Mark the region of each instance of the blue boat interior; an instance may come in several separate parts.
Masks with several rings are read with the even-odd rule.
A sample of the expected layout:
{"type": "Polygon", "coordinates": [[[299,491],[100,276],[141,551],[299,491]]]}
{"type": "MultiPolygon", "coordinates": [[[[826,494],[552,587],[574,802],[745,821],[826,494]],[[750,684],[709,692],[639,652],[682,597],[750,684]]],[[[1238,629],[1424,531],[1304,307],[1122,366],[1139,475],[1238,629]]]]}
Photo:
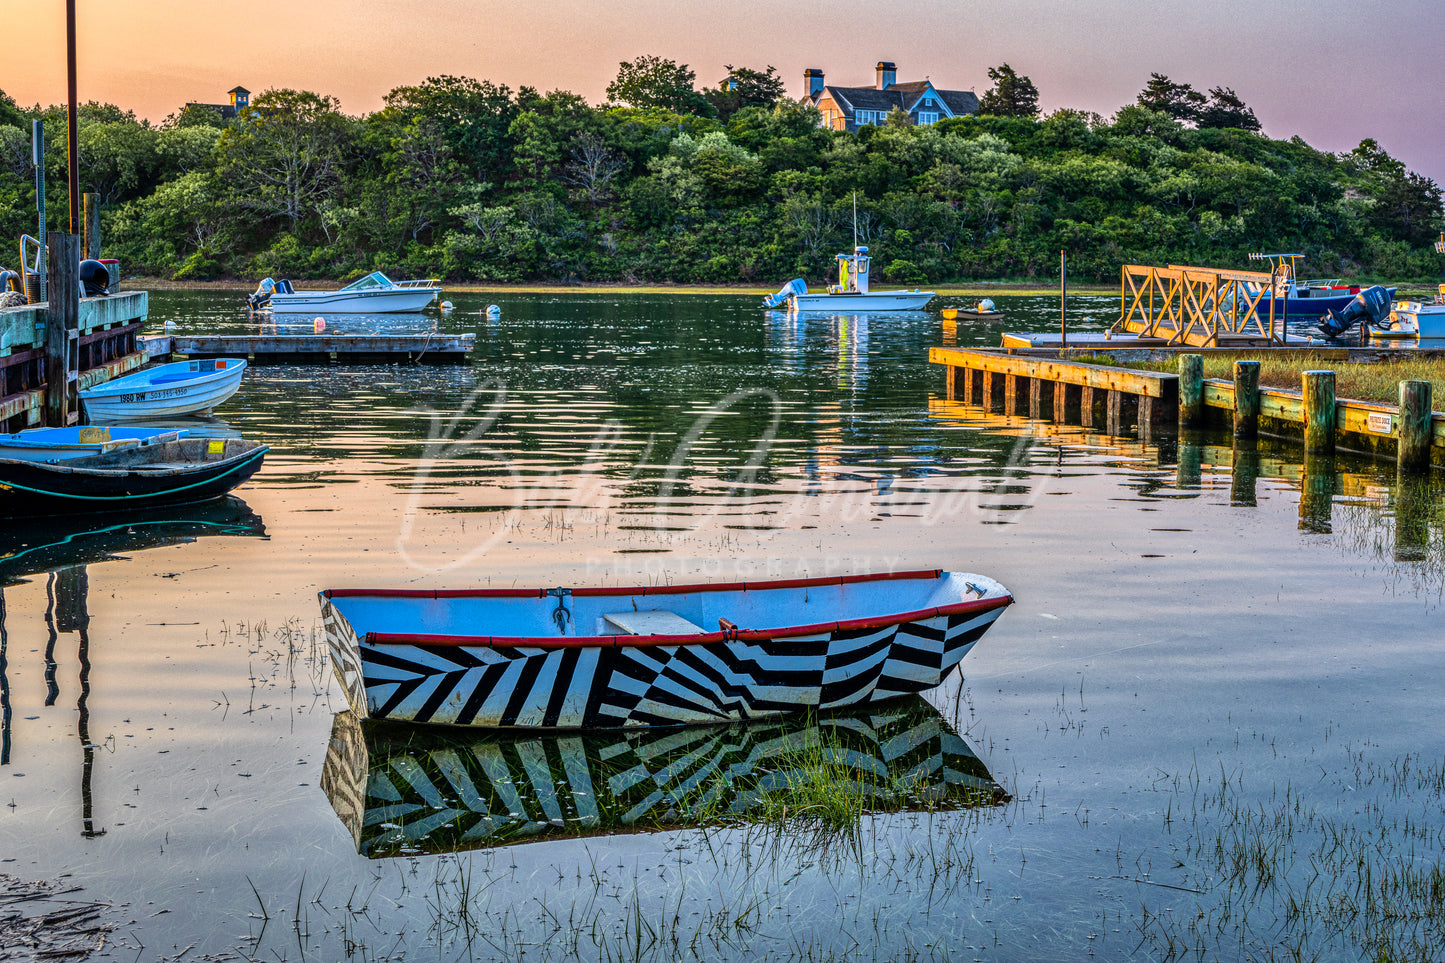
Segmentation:
{"type": "Polygon", "coordinates": [[[359,637],[369,632],[383,633],[555,638],[564,636],[681,635],[720,631],[723,619],[740,629],[777,629],[838,621],[886,617],[1008,593],[992,579],[964,573],[944,573],[938,577],[833,584],[644,595],[575,596],[554,590],[548,596],[428,598],[371,595],[334,597],[329,601],[348,622],[359,637]]]}

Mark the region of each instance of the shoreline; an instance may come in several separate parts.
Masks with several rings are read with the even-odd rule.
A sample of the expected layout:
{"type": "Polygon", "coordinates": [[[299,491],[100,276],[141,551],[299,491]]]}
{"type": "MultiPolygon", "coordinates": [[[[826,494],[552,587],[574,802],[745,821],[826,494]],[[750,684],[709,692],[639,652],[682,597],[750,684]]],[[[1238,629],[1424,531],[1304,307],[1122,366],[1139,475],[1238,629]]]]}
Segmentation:
{"type": "MultiPolygon", "coordinates": [[[[489,294],[656,294],[763,296],[775,293],[777,287],[708,285],[557,284],[487,285],[483,284],[443,284],[443,292],[489,294]]],[[[970,284],[935,285],[931,288],[940,297],[978,297],[1053,294],[1058,292],[1057,284],[1030,284],[1022,282],[978,282],[970,284]]],[[[205,281],[195,280],[179,281],[156,278],[138,277],[124,279],[121,290],[232,290],[249,294],[256,289],[254,284],[235,280],[205,281]]],[[[1118,288],[1101,285],[1071,285],[1069,293],[1085,295],[1116,295],[1118,288]]],[[[314,290],[339,290],[341,282],[326,280],[293,280],[292,284],[303,284],[314,290]]]]}

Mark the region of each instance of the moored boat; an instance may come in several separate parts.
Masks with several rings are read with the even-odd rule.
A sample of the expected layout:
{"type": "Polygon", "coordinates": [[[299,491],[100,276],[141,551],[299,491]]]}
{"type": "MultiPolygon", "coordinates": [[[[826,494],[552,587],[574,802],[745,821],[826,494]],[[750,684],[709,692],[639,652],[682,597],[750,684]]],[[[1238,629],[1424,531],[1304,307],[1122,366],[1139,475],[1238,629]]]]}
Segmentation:
{"type": "MultiPolygon", "coordinates": [[[[1300,279],[1298,275],[1298,263],[1305,255],[1284,253],[1251,255],[1254,260],[1270,259],[1275,288],[1260,298],[1255,312],[1260,319],[1268,319],[1272,314],[1277,319],[1306,318],[1312,321],[1333,312],[1342,311],[1361,293],[1361,285],[1342,283],[1340,278],[1300,279]]],[[[1391,286],[1385,289],[1389,298],[1393,299],[1397,289],[1391,286]]]]}
{"type": "Polygon", "coordinates": [[[261,281],[256,292],[246,300],[250,311],[270,311],[274,314],[291,313],[392,313],[421,311],[439,296],[441,288],[439,279],[393,281],[377,270],[335,291],[296,291],[288,280],[274,281],[268,277],[261,281]]]}
{"type": "Polygon", "coordinates": [[[88,420],[93,424],[206,413],[233,396],[238,389],[247,364],[244,359],[222,358],[174,362],[143,370],[81,391],[79,397],[88,420]]]}
{"type": "Polygon", "coordinates": [[[353,711],[363,718],[455,725],[596,728],[729,722],[864,704],[927,690],[940,684],[1013,599],[1001,584],[983,576],[936,570],[780,581],[629,588],[414,590],[331,589],[320,593],[323,617],[334,668],[353,711]]]}
{"type": "Polygon", "coordinates": [[[831,286],[823,293],[809,293],[805,279],[798,278],[791,281],[775,294],[764,299],[764,308],[774,309],[786,306],[791,312],[814,312],[871,313],[922,310],[934,297],[933,291],[904,290],[870,291],[868,247],[855,247],[853,254],[836,254],[839,270],[839,283],[831,286]]]}
{"type": "Polygon", "coordinates": [[[248,479],[261,465],[268,446],[237,439],[179,438],[161,443],[131,446],[54,461],[20,458],[0,458],[0,517],[91,512],[197,502],[222,496],[248,479]]]}
{"type": "Polygon", "coordinates": [[[29,429],[14,434],[0,435],[0,459],[17,459],[32,462],[53,463],[77,458],[101,455],[128,448],[162,444],[174,441],[188,433],[184,429],[144,427],[80,426],[76,427],[53,427],[29,429]]]}
{"type": "MultiPolygon", "coordinates": [[[[968,307],[947,310],[953,311],[953,318],[967,320],[995,320],[1003,317],[1003,312],[997,309],[994,302],[990,299],[983,299],[968,307]]],[[[948,317],[947,311],[944,317],[948,317]]]]}
{"type": "Polygon", "coordinates": [[[1434,340],[1445,339],[1445,285],[1440,285],[1440,292],[1435,302],[1403,301],[1393,303],[1393,309],[1384,321],[1369,328],[1370,339],[1390,341],[1407,340],[1434,340]]]}

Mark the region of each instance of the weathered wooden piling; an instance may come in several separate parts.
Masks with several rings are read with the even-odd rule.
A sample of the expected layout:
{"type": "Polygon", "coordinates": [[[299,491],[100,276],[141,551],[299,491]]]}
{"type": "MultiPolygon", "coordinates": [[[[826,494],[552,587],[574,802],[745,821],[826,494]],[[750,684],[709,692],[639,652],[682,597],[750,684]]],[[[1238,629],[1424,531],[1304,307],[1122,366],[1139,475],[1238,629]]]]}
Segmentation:
{"type": "Polygon", "coordinates": [[[1302,382],[1304,435],[1305,452],[1321,454],[1333,454],[1335,447],[1336,402],[1335,391],[1335,372],[1328,370],[1303,371],[1302,382]]]}
{"type": "Polygon", "coordinates": [[[1260,412],[1260,402],[1259,381],[1260,363],[1256,361],[1236,361],[1233,366],[1234,382],[1234,403],[1233,418],[1234,436],[1243,439],[1257,438],[1260,412]]]}
{"type": "Polygon", "coordinates": [[[69,422],[69,406],[72,337],[78,338],[79,310],[79,268],[81,240],[77,234],[57,233],[49,235],[48,307],[44,317],[45,333],[46,421],[51,426],[66,426],[69,422]]]}
{"type": "Polygon", "coordinates": [[[1432,438],[1432,383],[1427,381],[1410,380],[1400,382],[1398,388],[1399,407],[1397,464],[1400,472],[1413,473],[1428,471],[1430,466],[1430,449],[1432,438]]]}
{"type": "Polygon", "coordinates": [[[1203,357],[1198,354],[1181,354],[1178,359],[1179,423],[1180,427],[1196,427],[1202,424],[1205,416],[1204,396],[1203,357]]]}
{"type": "Polygon", "coordinates": [[[83,195],[84,223],[84,257],[88,259],[99,259],[101,255],[100,206],[100,195],[93,193],[87,193],[83,195]]]}

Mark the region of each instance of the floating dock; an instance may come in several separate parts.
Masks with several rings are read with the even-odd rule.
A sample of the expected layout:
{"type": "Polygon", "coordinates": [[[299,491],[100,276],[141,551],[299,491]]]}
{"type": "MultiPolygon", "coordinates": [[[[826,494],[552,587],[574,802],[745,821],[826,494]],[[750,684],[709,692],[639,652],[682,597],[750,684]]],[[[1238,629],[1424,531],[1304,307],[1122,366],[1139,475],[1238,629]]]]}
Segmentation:
{"type": "Polygon", "coordinates": [[[189,358],[233,357],[246,359],[255,364],[297,363],[302,364],[467,364],[475,342],[475,333],[453,334],[430,333],[411,335],[166,335],[144,339],[144,348],[151,358],[182,356],[189,358]]]}

